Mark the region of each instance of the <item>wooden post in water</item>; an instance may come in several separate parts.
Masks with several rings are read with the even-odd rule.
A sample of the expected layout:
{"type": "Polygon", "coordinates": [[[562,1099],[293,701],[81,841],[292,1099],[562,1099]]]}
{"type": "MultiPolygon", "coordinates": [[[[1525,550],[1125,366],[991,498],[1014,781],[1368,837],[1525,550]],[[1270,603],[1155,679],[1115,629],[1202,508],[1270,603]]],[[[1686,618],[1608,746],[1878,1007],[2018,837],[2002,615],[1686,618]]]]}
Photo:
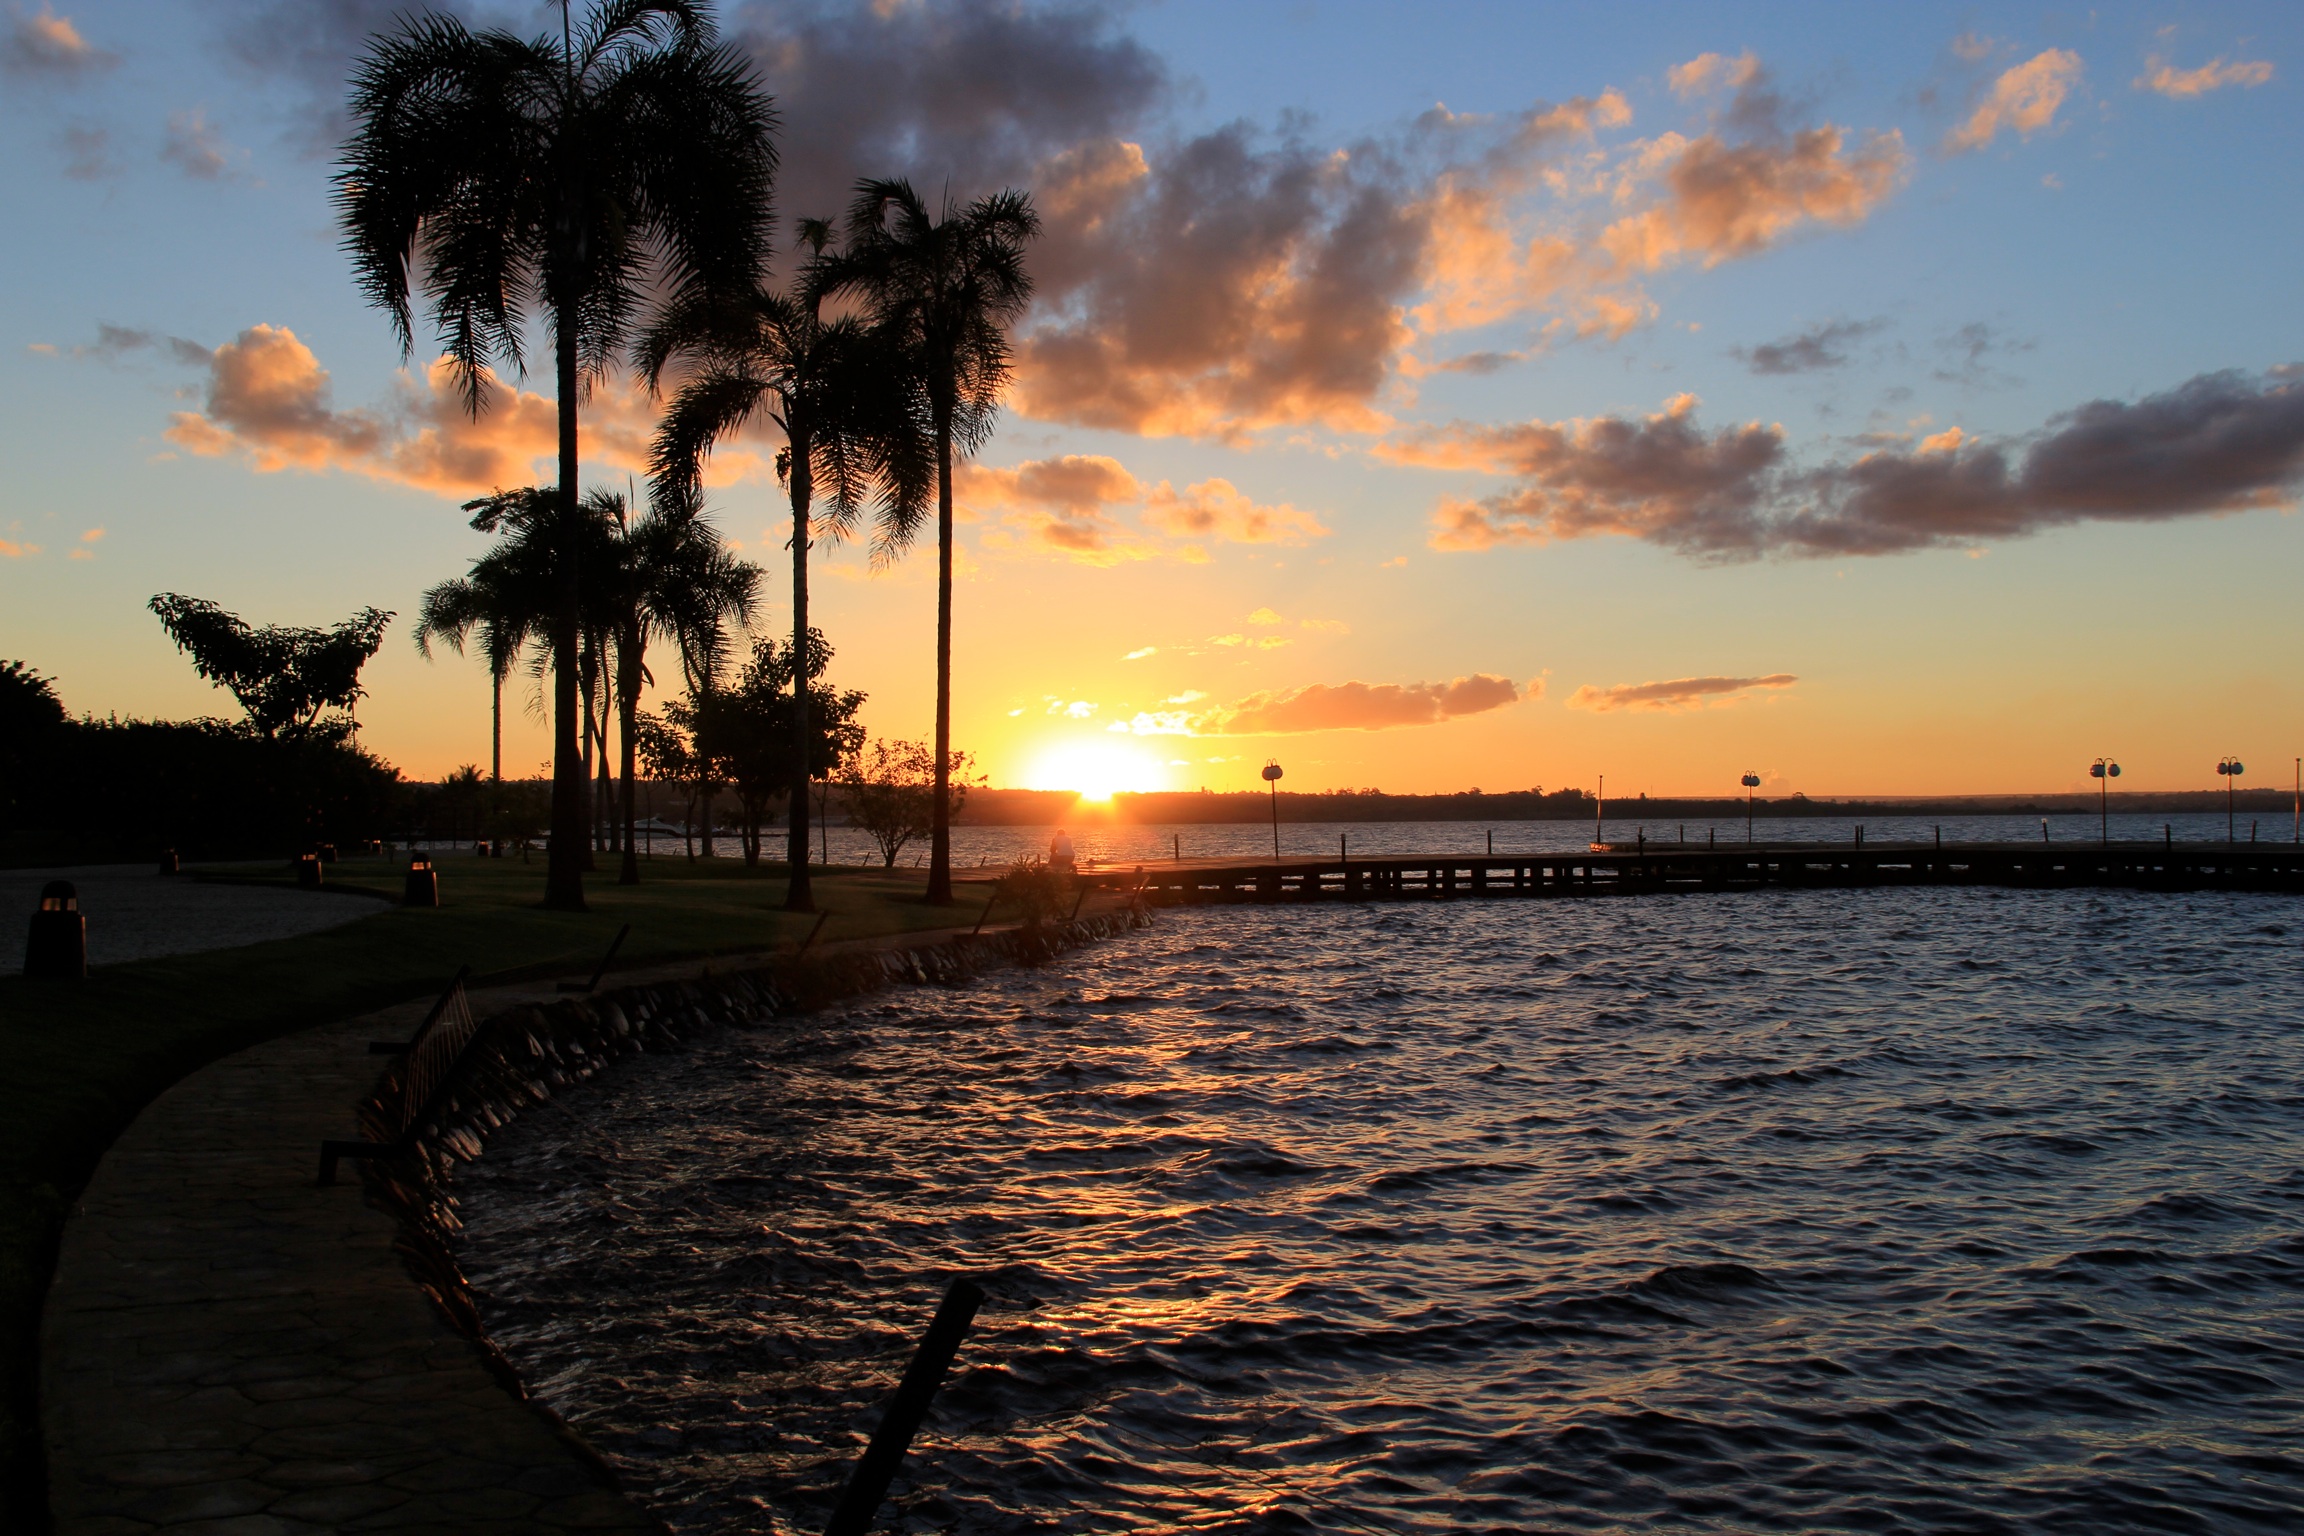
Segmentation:
{"type": "Polygon", "coordinates": [[[953,1280],[879,1425],[855,1469],[825,1529],[825,1536],[865,1536],[978,1309],[986,1298],[983,1289],[966,1279],[953,1280]]]}

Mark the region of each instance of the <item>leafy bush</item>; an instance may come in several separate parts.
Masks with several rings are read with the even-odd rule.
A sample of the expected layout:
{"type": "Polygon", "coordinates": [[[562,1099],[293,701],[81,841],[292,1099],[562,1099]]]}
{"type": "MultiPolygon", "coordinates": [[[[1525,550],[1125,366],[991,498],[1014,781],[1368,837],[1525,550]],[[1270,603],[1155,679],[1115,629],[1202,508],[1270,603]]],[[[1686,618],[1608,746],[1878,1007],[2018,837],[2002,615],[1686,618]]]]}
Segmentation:
{"type": "Polygon", "coordinates": [[[1038,930],[1050,921],[1068,917],[1076,900],[1075,881],[1072,874],[1035,857],[1015,861],[1000,880],[994,902],[1008,915],[1021,918],[1028,930],[1038,930]]]}

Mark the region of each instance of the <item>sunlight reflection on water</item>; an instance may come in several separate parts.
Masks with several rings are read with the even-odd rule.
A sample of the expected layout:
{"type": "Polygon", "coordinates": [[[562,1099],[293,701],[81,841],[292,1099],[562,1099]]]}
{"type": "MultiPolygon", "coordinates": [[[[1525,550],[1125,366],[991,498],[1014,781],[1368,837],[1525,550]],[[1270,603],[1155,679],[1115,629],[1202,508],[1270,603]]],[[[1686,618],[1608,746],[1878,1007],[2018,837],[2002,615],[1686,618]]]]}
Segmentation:
{"type": "Polygon", "coordinates": [[[1608,900],[1213,909],[1162,913],[1154,931],[956,991],[909,989],[653,1058],[516,1126],[464,1174],[465,1258],[492,1331],[531,1382],[682,1532],[815,1529],[947,1278],[967,1271],[993,1293],[899,1486],[902,1529],[962,1531],[1955,1528],[1966,1530],[2292,1530],[2304,1515],[2304,1162],[2304,912],[2288,897],[1907,889],[1608,900]]]}

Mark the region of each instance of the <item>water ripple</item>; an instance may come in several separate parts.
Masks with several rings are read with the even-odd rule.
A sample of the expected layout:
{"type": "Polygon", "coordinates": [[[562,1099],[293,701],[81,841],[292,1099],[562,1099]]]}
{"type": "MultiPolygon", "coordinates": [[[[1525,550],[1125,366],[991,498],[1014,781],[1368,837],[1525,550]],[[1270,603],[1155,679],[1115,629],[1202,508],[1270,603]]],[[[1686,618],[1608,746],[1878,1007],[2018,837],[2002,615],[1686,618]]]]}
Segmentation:
{"type": "Polygon", "coordinates": [[[1860,898],[1822,892],[1604,902],[1233,909],[1165,915],[1156,931],[958,991],[903,991],[654,1057],[517,1125],[463,1178],[464,1256],[492,1332],[528,1377],[680,1532],[816,1530],[944,1284],[966,1272],[992,1296],[884,1514],[904,1531],[2293,1531],[2304,1524],[2304,963],[2291,902],[2257,897],[1885,890],[1860,898]]]}

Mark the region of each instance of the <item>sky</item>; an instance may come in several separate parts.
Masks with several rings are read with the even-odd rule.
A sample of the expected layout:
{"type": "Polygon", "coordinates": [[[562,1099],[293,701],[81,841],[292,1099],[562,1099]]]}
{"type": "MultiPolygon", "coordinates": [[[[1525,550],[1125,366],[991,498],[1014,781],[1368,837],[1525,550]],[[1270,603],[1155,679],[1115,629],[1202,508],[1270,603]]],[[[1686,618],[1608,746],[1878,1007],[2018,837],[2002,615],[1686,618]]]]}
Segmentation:
{"type": "MultiPolygon", "coordinates": [[[[2134,789],[2212,788],[2229,752],[2259,785],[2285,784],[2304,745],[2296,574],[2304,568],[2304,351],[2295,262],[2304,244],[2304,12],[2289,4],[2009,5],[1041,4],[885,0],[719,8],[782,113],[779,215],[835,214],[860,175],[907,175],[933,195],[1029,189],[1045,222],[999,433],[961,474],[954,739],[1001,786],[1246,789],[1277,758],[1291,790],[1609,787],[1610,795],[1736,793],[1947,794],[2076,789],[2108,754],[2134,789]]],[[[419,595],[482,551],[462,501],[553,476],[550,377],[505,377],[479,422],[460,415],[424,335],[409,358],[353,286],[328,201],[348,67],[402,0],[0,0],[0,650],[50,675],[75,713],[230,716],[143,607],[161,590],[209,597],[259,623],[329,624],[369,604],[401,615],[366,674],[362,740],[413,777],[488,758],[485,668],[410,643],[419,595]]],[[[816,552],[816,615],[875,735],[924,737],[933,708],[933,544],[878,571],[856,545],[816,552]]],[[[762,631],[788,624],[789,558],[771,439],[754,435],[715,456],[712,516],[768,577],[762,631]]],[[[586,483],[626,490],[643,465],[655,407],[630,378],[610,379],[586,409],[586,483]]],[[[548,734],[524,693],[508,706],[507,772],[542,763],[548,734]]],[[[531,0],[458,0],[455,15],[532,34],[558,22],[531,0]]]]}

